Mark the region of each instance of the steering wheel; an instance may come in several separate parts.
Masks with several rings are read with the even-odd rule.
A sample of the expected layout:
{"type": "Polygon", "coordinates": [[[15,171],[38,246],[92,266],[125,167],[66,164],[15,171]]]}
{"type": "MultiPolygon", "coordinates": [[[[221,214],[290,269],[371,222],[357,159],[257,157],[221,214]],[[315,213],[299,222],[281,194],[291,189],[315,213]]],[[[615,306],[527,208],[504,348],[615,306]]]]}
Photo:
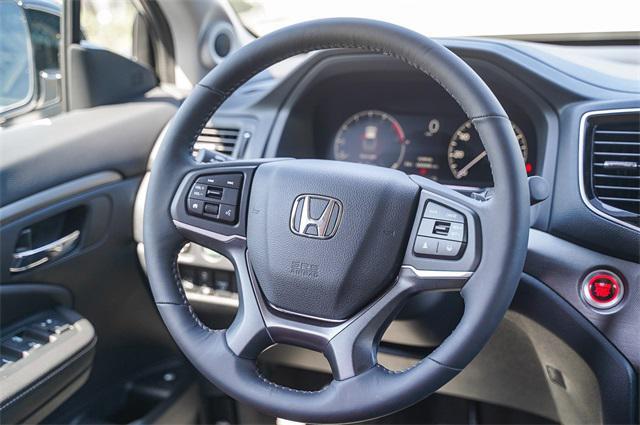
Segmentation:
{"type": "Polygon", "coordinates": [[[495,96],[475,72],[449,50],[422,35],[391,24],[361,19],[328,19],[299,24],[263,36],[237,51],[200,81],[177,112],[156,157],[150,177],[144,215],[145,258],[149,281],[159,312],[176,343],[201,374],[227,394],[272,416],[307,422],[352,422],[386,415],[416,403],[448,382],[474,358],[496,329],[512,299],[523,268],[529,228],[529,198],[525,168],[510,121],[495,96]],[[478,201],[430,180],[381,167],[322,160],[270,159],[196,164],[190,151],[203,127],[224,100],[255,74],[286,58],[306,52],[344,47],[391,56],[432,77],[457,101],[479,133],[491,163],[494,182],[493,197],[478,201]],[[427,357],[406,371],[390,371],[377,364],[376,355],[382,332],[410,296],[425,291],[459,291],[465,302],[464,314],[455,330],[427,357]],[[187,301],[176,265],[177,254],[187,239],[221,253],[235,264],[240,307],[228,330],[211,330],[198,319],[187,301]],[[296,345],[324,353],[331,367],[334,379],[320,391],[301,391],[276,384],[263,377],[255,364],[259,353],[276,342],[296,345]]]}

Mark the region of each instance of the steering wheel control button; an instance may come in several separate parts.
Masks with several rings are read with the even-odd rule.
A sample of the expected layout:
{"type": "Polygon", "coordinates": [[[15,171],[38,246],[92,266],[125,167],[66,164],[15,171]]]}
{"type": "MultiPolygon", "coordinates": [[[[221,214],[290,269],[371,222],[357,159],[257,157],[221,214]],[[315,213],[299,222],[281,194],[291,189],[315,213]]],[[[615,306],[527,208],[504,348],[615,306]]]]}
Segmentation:
{"type": "Polygon", "coordinates": [[[423,236],[429,236],[433,234],[435,224],[435,220],[431,219],[422,219],[421,222],[418,232],[418,235],[423,236]]]}
{"type": "Polygon", "coordinates": [[[233,206],[222,204],[220,205],[219,214],[219,218],[220,220],[225,222],[232,223],[236,221],[236,208],[233,206]]]}
{"type": "Polygon", "coordinates": [[[219,212],[220,206],[219,204],[211,204],[207,203],[204,207],[204,213],[210,215],[217,216],[219,212]]]}
{"type": "Polygon", "coordinates": [[[460,242],[445,240],[440,240],[438,244],[437,251],[437,255],[444,257],[457,257],[460,252],[462,247],[462,243],[460,242]]]}
{"type": "Polygon", "coordinates": [[[222,203],[232,205],[238,205],[240,192],[238,189],[226,188],[223,190],[223,194],[221,200],[222,203]]]}
{"type": "Polygon", "coordinates": [[[464,223],[459,223],[441,220],[427,219],[422,219],[418,232],[419,236],[435,237],[435,238],[461,242],[465,241],[465,227],[464,223]]]}
{"type": "Polygon", "coordinates": [[[464,215],[458,212],[434,202],[430,200],[426,205],[423,216],[423,218],[429,218],[431,219],[448,221],[460,223],[464,223],[464,215]]]}
{"type": "Polygon", "coordinates": [[[198,199],[190,198],[187,201],[187,209],[190,215],[201,216],[203,212],[204,208],[204,201],[198,199]]]}
{"type": "Polygon", "coordinates": [[[223,192],[223,188],[213,187],[209,187],[206,191],[206,197],[209,198],[218,199],[222,199],[223,192]]]}
{"type": "Polygon", "coordinates": [[[242,173],[230,173],[228,174],[218,174],[202,176],[198,178],[191,188],[187,202],[187,210],[189,214],[201,217],[210,220],[233,224],[237,222],[237,208],[240,202],[240,198],[243,175],[242,173]]]}
{"type": "Polygon", "coordinates": [[[434,238],[425,237],[417,236],[414,245],[414,253],[420,255],[424,255],[435,256],[437,253],[438,244],[439,240],[434,238]]]}
{"type": "Polygon", "coordinates": [[[425,256],[447,259],[454,259],[459,257],[464,251],[466,240],[466,233],[467,229],[464,215],[459,212],[435,202],[429,201],[425,206],[422,218],[415,241],[413,250],[416,255],[425,256]]]}
{"type": "Polygon", "coordinates": [[[600,310],[605,310],[614,308],[622,301],[624,294],[624,285],[620,277],[616,274],[607,270],[597,270],[588,274],[583,280],[581,284],[581,295],[584,301],[590,306],[600,310]]]}
{"type": "Polygon", "coordinates": [[[190,193],[190,197],[193,198],[199,199],[203,199],[206,197],[206,193],[207,189],[206,185],[200,184],[194,184],[190,193]]]}
{"type": "Polygon", "coordinates": [[[236,173],[232,174],[221,174],[211,175],[200,177],[197,181],[197,183],[201,183],[207,185],[220,187],[227,188],[231,188],[240,189],[242,182],[242,177],[243,177],[241,173],[236,173]]]}
{"type": "Polygon", "coordinates": [[[464,240],[465,232],[465,227],[463,223],[451,223],[448,233],[446,237],[448,239],[460,242],[464,240]]]}

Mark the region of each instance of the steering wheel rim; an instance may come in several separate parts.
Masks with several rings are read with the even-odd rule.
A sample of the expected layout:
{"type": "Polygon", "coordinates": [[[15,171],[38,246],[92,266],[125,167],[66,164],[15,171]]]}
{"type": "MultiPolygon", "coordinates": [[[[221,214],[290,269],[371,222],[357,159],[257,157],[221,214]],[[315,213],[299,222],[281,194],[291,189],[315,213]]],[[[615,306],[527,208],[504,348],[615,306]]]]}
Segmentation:
{"type": "MultiPolygon", "coordinates": [[[[467,64],[441,45],[421,35],[395,25],[363,19],[327,19],[298,24],[261,37],[236,52],[202,79],[177,112],[156,156],[150,178],[144,214],[145,261],[153,296],[163,319],[178,346],[204,376],[228,394],[271,415],[306,422],[350,422],[386,415],[416,403],[445,384],[470,362],[492,335],[510,304],[522,271],[528,238],[529,216],[528,189],[524,166],[509,119],[492,92],[467,64]],[[414,175],[410,178],[416,189],[408,238],[403,239],[407,250],[394,282],[350,318],[332,326],[277,312],[265,300],[263,282],[258,282],[247,252],[247,224],[259,222],[247,210],[260,216],[260,198],[251,186],[260,184],[255,175],[267,176],[295,168],[296,159],[282,162],[236,161],[214,165],[194,163],[190,151],[199,133],[218,107],[239,87],[257,73],[282,60],[300,53],[333,48],[350,48],[393,56],[434,79],[454,98],[477,129],[490,159],[495,184],[493,198],[486,202],[474,201],[434,182],[414,175]],[[420,290],[459,290],[465,301],[465,313],[455,330],[433,353],[408,370],[396,373],[375,364],[375,347],[383,329],[409,295],[420,290]],[[214,249],[228,256],[235,265],[241,302],[235,321],[228,331],[211,330],[198,319],[184,295],[175,259],[186,238],[214,249]],[[284,387],[266,380],[256,368],[255,359],[262,349],[275,342],[295,344],[323,351],[332,365],[336,379],[320,391],[302,391],[284,387]],[[430,200],[464,214],[469,243],[461,261],[424,260],[411,255],[423,207],[430,200]],[[211,224],[185,216],[185,202],[197,177],[210,173],[240,173],[246,183],[239,195],[240,211],[235,225],[211,224]],[[436,270],[416,267],[421,264],[437,265],[436,270]],[[475,261],[462,261],[473,250],[475,261]]],[[[379,169],[386,180],[408,179],[379,169]]],[[[328,166],[308,160],[297,169],[328,166]]],[[[354,166],[357,172],[369,172],[354,166]]]]}

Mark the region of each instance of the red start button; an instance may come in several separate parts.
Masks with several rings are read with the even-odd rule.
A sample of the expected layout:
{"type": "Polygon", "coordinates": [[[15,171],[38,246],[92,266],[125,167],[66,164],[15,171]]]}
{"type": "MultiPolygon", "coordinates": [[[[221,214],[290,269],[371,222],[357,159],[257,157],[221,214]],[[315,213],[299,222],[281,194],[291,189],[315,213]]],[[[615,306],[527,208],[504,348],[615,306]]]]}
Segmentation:
{"type": "Polygon", "coordinates": [[[598,309],[609,309],[614,307],[619,304],[623,297],[624,293],[624,287],[622,281],[619,276],[612,272],[607,270],[596,270],[585,277],[582,283],[582,297],[587,304],[598,309]]]}

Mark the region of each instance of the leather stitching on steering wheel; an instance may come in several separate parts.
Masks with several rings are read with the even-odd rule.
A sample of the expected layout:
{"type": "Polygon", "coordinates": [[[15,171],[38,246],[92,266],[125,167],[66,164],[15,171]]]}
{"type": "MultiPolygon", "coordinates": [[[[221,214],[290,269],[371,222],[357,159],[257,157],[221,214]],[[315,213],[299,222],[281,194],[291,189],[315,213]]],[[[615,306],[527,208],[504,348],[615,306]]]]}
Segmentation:
{"type": "Polygon", "coordinates": [[[175,254],[174,255],[175,260],[172,261],[172,270],[175,282],[183,301],[183,305],[188,308],[187,309],[197,325],[202,329],[208,332],[215,332],[213,333],[225,332],[222,330],[212,329],[205,325],[198,317],[193,309],[191,305],[188,301],[182,285],[182,281],[179,274],[177,266],[177,259],[178,255],[182,248],[179,244],[175,254]]]}
{"type": "Polygon", "coordinates": [[[316,391],[302,390],[292,388],[275,383],[269,380],[261,374],[260,370],[256,368],[255,371],[257,377],[267,384],[275,388],[281,389],[296,393],[304,394],[308,394],[319,393],[329,388],[329,385],[326,386],[316,391]]]}

